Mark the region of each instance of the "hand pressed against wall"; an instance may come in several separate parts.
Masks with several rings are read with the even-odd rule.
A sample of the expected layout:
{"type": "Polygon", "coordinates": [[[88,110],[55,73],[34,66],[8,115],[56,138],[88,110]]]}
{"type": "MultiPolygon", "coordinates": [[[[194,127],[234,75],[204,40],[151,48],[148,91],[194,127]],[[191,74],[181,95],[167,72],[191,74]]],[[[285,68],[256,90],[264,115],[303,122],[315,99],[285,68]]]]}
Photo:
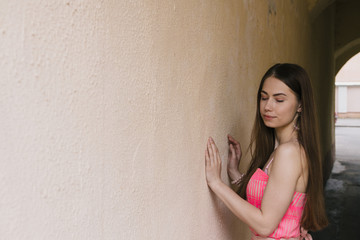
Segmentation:
{"type": "Polygon", "coordinates": [[[205,167],[206,179],[207,183],[210,187],[217,182],[221,181],[221,165],[222,163],[218,149],[213,139],[210,136],[207,143],[207,147],[205,151],[205,167]]]}
{"type": "Polygon", "coordinates": [[[229,176],[231,180],[235,180],[240,178],[241,177],[241,173],[239,171],[239,165],[242,154],[240,143],[236,140],[229,134],[228,135],[228,141],[229,147],[228,156],[227,171],[229,176]]]}

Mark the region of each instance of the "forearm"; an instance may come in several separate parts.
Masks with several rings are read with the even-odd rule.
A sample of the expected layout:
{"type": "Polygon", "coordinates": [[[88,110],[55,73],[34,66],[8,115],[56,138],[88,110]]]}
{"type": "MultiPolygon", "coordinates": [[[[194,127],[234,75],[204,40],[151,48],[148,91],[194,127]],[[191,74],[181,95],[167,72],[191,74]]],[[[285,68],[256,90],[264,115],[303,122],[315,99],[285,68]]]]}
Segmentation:
{"type": "Polygon", "coordinates": [[[267,235],[271,233],[271,227],[267,222],[265,217],[262,211],[249,203],[238,195],[230,188],[226,184],[221,181],[218,181],[210,186],[212,190],[224,203],[233,213],[235,215],[242,221],[261,235],[267,235]]]}

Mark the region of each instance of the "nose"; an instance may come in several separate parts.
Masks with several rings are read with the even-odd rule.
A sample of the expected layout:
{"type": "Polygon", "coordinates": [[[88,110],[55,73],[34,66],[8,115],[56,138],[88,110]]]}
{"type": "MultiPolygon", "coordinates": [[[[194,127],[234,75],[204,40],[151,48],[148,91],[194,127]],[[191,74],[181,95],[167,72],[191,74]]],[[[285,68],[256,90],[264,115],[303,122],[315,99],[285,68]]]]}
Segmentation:
{"type": "Polygon", "coordinates": [[[273,110],[272,109],[271,101],[269,100],[267,100],[265,104],[264,108],[266,112],[273,110]]]}

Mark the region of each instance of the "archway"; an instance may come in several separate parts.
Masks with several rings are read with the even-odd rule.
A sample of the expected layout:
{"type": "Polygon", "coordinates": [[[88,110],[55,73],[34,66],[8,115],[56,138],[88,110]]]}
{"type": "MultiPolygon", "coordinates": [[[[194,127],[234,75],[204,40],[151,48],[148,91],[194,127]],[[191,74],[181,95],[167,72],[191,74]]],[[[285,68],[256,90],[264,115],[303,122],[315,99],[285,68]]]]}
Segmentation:
{"type": "MultiPolygon", "coordinates": [[[[335,87],[335,110],[342,123],[344,118],[360,118],[360,72],[359,68],[360,64],[360,53],[358,53],[350,59],[338,72],[336,76],[335,87]]],[[[346,122],[351,123],[351,120],[346,122]]]]}
{"type": "Polygon", "coordinates": [[[360,168],[360,150],[358,147],[360,143],[360,118],[353,118],[360,115],[360,103],[359,106],[359,115],[354,114],[354,107],[359,101],[354,100],[354,96],[359,98],[359,93],[355,92],[360,90],[360,70],[358,67],[360,64],[360,52],[354,56],[341,68],[336,77],[336,87],[335,96],[336,102],[335,107],[335,111],[341,111],[340,116],[335,125],[335,135],[336,149],[335,160],[330,178],[328,179],[325,190],[326,207],[328,216],[330,222],[329,226],[322,231],[314,234],[315,239],[323,240],[336,239],[359,239],[360,235],[359,231],[354,231],[359,226],[360,213],[358,203],[360,200],[360,180],[359,176],[360,168]]]}

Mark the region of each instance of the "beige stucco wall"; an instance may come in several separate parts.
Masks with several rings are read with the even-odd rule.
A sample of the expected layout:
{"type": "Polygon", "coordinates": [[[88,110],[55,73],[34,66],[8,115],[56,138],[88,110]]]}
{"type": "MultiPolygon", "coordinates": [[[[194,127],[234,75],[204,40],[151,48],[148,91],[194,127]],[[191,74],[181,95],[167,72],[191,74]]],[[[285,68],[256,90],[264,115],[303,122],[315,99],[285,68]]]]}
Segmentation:
{"type": "Polygon", "coordinates": [[[334,39],[335,31],[334,27],[335,15],[335,4],[331,4],[320,13],[311,23],[311,27],[312,31],[311,36],[311,49],[308,61],[306,62],[310,63],[309,69],[310,75],[313,81],[313,85],[315,94],[315,99],[317,107],[317,116],[320,124],[319,128],[320,132],[321,151],[324,161],[324,174],[325,180],[329,177],[334,159],[335,143],[334,134],[334,97],[335,93],[334,89],[335,75],[334,46],[334,39]]]}
{"type": "Polygon", "coordinates": [[[360,7],[360,1],[356,0],[348,0],[344,1],[340,0],[335,1],[336,9],[335,34],[335,72],[337,73],[344,65],[347,61],[355,55],[360,52],[360,17],[359,13],[360,7]]]}
{"type": "MultiPolygon", "coordinates": [[[[1,122],[0,226],[1,238],[8,239],[238,239],[250,236],[247,227],[235,218],[211,193],[205,183],[204,168],[204,153],[206,140],[211,134],[218,143],[224,163],[223,178],[227,180],[225,171],[226,155],[226,134],[230,133],[240,140],[245,150],[248,142],[255,109],[255,95],[260,78],[267,68],[277,62],[296,62],[306,67],[313,76],[319,76],[323,70],[312,67],[314,54],[308,9],[306,1],[238,1],[232,0],[212,2],[187,0],[179,1],[48,1],[0,1],[0,90],[1,122]]],[[[245,170],[248,156],[240,166],[245,170]]]]}

